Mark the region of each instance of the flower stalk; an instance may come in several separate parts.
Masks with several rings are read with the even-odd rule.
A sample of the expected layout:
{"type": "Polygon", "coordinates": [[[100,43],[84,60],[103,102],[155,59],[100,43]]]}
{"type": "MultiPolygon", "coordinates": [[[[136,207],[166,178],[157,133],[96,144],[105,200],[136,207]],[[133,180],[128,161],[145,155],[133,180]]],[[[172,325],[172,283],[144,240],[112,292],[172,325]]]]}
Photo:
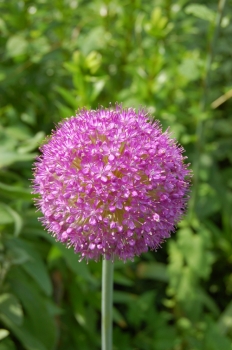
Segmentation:
{"type": "Polygon", "coordinates": [[[102,350],[112,350],[112,319],[113,299],[113,273],[114,265],[112,261],[110,260],[103,259],[102,268],[102,331],[102,350]]]}

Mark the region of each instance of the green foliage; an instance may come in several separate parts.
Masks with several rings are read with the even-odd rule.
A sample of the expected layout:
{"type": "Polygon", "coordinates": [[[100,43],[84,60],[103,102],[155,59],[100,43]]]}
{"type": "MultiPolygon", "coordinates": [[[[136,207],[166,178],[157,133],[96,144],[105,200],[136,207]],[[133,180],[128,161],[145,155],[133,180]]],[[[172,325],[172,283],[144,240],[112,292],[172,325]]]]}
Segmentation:
{"type": "Polygon", "coordinates": [[[60,119],[73,115],[79,107],[95,108],[99,105],[107,106],[111,103],[122,102],[124,106],[146,106],[151,114],[160,120],[165,130],[169,125],[173,134],[184,147],[194,170],[191,198],[188,210],[176,233],[156,252],[149,252],[129,263],[115,262],[114,323],[114,350],[232,350],[232,211],[232,137],[231,94],[232,88],[231,43],[232,21],[230,10],[232,2],[228,0],[222,16],[217,1],[153,0],[137,1],[101,0],[88,1],[64,0],[0,0],[0,51],[1,55],[0,72],[0,309],[0,350],[47,350],[100,349],[101,264],[93,262],[78,262],[78,257],[46,233],[38,221],[39,214],[34,207],[31,193],[32,164],[42,141],[60,119]]]}

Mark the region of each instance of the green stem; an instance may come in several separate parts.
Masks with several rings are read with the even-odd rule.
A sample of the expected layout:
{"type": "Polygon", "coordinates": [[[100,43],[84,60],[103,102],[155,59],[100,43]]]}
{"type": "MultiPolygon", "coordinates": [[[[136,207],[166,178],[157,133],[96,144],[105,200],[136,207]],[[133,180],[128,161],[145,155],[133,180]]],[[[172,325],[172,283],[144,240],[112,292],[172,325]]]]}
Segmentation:
{"type": "MultiPolygon", "coordinates": [[[[226,0],[219,0],[218,9],[215,21],[214,29],[210,46],[206,60],[206,66],[205,75],[203,83],[204,83],[204,88],[201,102],[200,107],[201,112],[205,112],[207,108],[208,98],[208,93],[210,86],[210,78],[211,68],[214,56],[214,52],[219,33],[224,7],[225,9],[226,0]]],[[[196,133],[197,139],[195,157],[193,173],[194,175],[194,186],[190,202],[189,207],[190,218],[192,218],[194,212],[197,198],[199,179],[200,157],[203,145],[203,121],[200,117],[197,122],[196,133]]]]}
{"type": "Polygon", "coordinates": [[[112,350],[112,318],[113,298],[113,273],[114,265],[112,261],[104,259],[103,261],[102,270],[102,350],[112,350]]]}
{"type": "Polygon", "coordinates": [[[217,40],[218,38],[221,25],[221,21],[223,16],[223,11],[225,7],[226,1],[227,0],[219,0],[218,9],[215,21],[215,25],[211,43],[207,57],[206,62],[206,69],[204,83],[204,89],[201,104],[201,109],[203,112],[206,108],[207,104],[208,92],[208,90],[210,86],[210,76],[211,68],[214,56],[214,52],[216,45],[217,40]]]}

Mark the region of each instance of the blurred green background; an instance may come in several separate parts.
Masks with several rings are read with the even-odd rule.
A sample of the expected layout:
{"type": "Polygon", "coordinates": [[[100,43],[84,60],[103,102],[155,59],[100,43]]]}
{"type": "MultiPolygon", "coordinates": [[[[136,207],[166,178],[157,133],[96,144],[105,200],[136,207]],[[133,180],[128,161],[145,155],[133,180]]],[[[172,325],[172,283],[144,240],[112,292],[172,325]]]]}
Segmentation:
{"type": "Polygon", "coordinates": [[[150,252],[125,264],[118,260],[115,264],[114,319],[114,350],[232,350],[232,128],[232,1],[143,0],[0,0],[0,233],[0,350],[100,350],[101,262],[78,263],[78,256],[57,242],[44,231],[37,219],[40,214],[34,208],[31,193],[32,165],[40,144],[62,118],[73,115],[79,107],[95,108],[99,105],[107,106],[117,101],[132,107],[146,106],[150,113],[161,121],[164,131],[169,125],[174,136],[184,147],[194,173],[191,197],[189,208],[176,233],[156,252],[150,252]]]}

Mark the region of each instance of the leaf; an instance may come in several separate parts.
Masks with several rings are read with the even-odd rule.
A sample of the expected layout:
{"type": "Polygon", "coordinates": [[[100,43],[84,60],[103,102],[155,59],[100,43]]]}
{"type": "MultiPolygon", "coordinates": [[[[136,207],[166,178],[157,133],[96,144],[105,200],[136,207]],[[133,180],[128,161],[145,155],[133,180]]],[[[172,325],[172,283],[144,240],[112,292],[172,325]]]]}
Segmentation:
{"type": "Polygon", "coordinates": [[[103,89],[105,85],[105,81],[104,79],[98,80],[93,84],[93,89],[91,95],[91,101],[94,101],[96,99],[103,89]]]}
{"type": "Polygon", "coordinates": [[[203,289],[199,288],[197,292],[199,299],[215,317],[218,317],[220,314],[220,310],[213,298],[210,297],[203,289]]]}
{"type": "Polygon", "coordinates": [[[84,36],[80,36],[79,40],[79,44],[84,55],[84,56],[88,55],[91,51],[100,49],[100,48],[104,47],[106,40],[105,29],[101,26],[97,26],[91,30],[84,36]]]}
{"type": "MultiPolygon", "coordinates": [[[[9,280],[12,288],[25,309],[25,318],[21,329],[14,328],[13,330],[18,337],[24,342],[28,339],[29,345],[37,341],[36,349],[41,350],[43,349],[50,350],[54,349],[54,345],[56,338],[56,328],[54,314],[54,308],[49,307],[49,303],[53,304],[51,300],[39,291],[35,282],[29,278],[25,272],[19,267],[15,267],[14,271],[11,272],[9,280]],[[31,338],[27,336],[30,334],[31,338]]],[[[35,349],[33,348],[29,350],[35,349]]]]}
{"type": "Polygon", "coordinates": [[[219,350],[217,349],[224,350],[231,350],[231,340],[227,337],[221,334],[216,324],[212,324],[214,323],[210,321],[210,323],[206,333],[205,336],[204,344],[206,349],[213,350],[219,350]]]}
{"type": "Polygon", "coordinates": [[[27,139],[19,148],[18,146],[18,151],[20,154],[24,154],[30,152],[36,148],[40,145],[45,136],[45,133],[41,131],[37,132],[33,138],[31,138],[27,139]]]}
{"type": "Polygon", "coordinates": [[[134,282],[125,276],[121,273],[120,273],[117,271],[115,271],[114,274],[114,283],[116,283],[120,285],[127,286],[133,286],[134,282]]]}
{"type": "Polygon", "coordinates": [[[36,153],[26,154],[19,154],[16,152],[12,151],[8,151],[6,150],[5,152],[1,152],[0,155],[0,169],[2,168],[10,165],[17,162],[28,161],[30,161],[36,157],[37,155],[36,153]]]}
{"type": "Polygon", "coordinates": [[[155,291],[151,290],[137,296],[136,300],[135,300],[131,303],[128,304],[129,308],[127,315],[128,321],[129,324],[134,326],[139,327],[141,326],[141,322],[149,317],[153,318],[154,316],[154,309],[153,307],[154,303],[155,291]],[[149,316],[147,315],[149,312],[149,316]]]}
{"type": "Polygon", "coordinates": [[[11,248],[8,252],[7,257],[12,265],[15,264],[15,265],[19,265],[24,263],[29,260],[30,260],[30,256],[25,252],[25,250],[20,248],[16,246],[12,247],[11,248]]]}
{"type": "Polygon", "coordinates": [[[1,213],[0,218],[0,222],[1,226],[3,223],[4,225],[6,224],[10,224],[14,221],[13,220],[12,216],[6,208],[5,204],[1,203],[0,204],[0,211],[1,213]]]}
{"type": "Polygon", "coordinates": [[[11,139],[15,139],[18,141],[24,141],[29,138],[31,137],[31,132],[29,128],[25,125],[20,123],[20,124],[14,126],[10,126],[4,129],[5,132],[8,138],[9,136],[11,139]]]}
{"type": "Polygon", "coordinates": [[[128,303],[133,302],[137,299],[137,295],[130,293],[118,291],[114,291],[114,293],[113,297],[114,303],[128,303]]]}
{"type": "Polygon", "coordinates": [[[43,36],[40,36],[32,41],[30,44],[31,55],[31,59],[34,63],[38,63],[43,57],[45,55],[51,50],[51,48],[47,37],[43,36]]]}
{"type": "Polygon", "coordinates": [[[85,261],[83,261],[79,262],[79,258],[77,254],[74,253],[73,249],[69,249],[64,245],[56,241],[56,245],[62,253],[63,257],[66,262],[68,266],[77,276],[81,276],[84,280],[88,281],[94,284],[98,283],[97,282],[90,272],[88,266],[85,261]]]}
{"type": "Polygon", "coordinates": [[[192,81],[198,79],[200,76],[200,71],[198,67],[198,61],[197,59],[189,58],[185,58],[182,62],[178,69],[180,74],[184,76],[188,81],[192,81]]]}
{"type": "Polygon", "coordinates": [[[119,310],[115,308],[113,308],[113,321],[117,323],[120,327],[125,328],[127,325],[127,323],[125,319],[119,310]]]}
{"type": "Polygon", "coordinates": [[[0,329],[0,340],[1,340],[8,336],[9,335],[9,331],[5,329],[0,329]]]}
{"type": "Polygon", "coordinates": [[[13,342],[8,336],[7,338],[6,338],[3,340],[1,340],[0,345],[0,350],[17,350],[14,343],[13,342]]]}
{"type": "Polygon", "coordinates": [[[27,51],[28,47],[28,43],[22,35],[18,34],[17,35],[11,36],[8,40],[6,45],[7,55],[9,57],[13,57],[25,54],[27,51]]]}
{"type": "Polygon", "coordinates": [[[21,305],[15,296],[7,293],[6,294],[2,294],[0,297],[0,317],[3,322],[4,323],[8,321],[9,320],[15,324],[17,325],[21,325],[23,320],[23,311],[21,305]]]}
{"type": "Polygon", "coordinates": [[[32,279],[36,281],[40,289],[47,295],[51,295],[52,291],[52,287],[50,279],[47,270],[43,261],[40,256],[30,243],[18,238],[13,238],[7,241],[7,243],[8,249],[10,250],[16,246],[21,249],[24,250],[28,257],[27,261],[23,264],[22,263],[22,267],[32,279]]]}
{"type": "Polygon", "coordinates": [[[86,56],[85,62],[86,66],[90,69],[91,73],[91,74],[95,74],[96,72],[99,68],[101,64],[102,58],[102,57],[98,52],[94,51],[91,51],[87,57],[86,56]]]}
{"type": "Polygon", "coordinates": [[[218,321],[218,327],[222,334],[226,334],[228,332],[232,330],[232,302],[230,302],[225,309],[221,315],[218,321]]]}
{"type": "Polygon", "coordinates": [[[178,231],[178,240],[179,246],[188,266],[193,270],[195,274],[203,278],[207,278],[211,271],[211,266],[214,261],[214,257],[211,251],[207,249],[210,242],[209,233],[202,225],[198,234],[193,234],[192,230],[188,228],[183,228],[178,231]]]}
{"type": "Polygon", "coordinates": [[[32,199],[32,195],[29,190],[25,189],[25,188],[12,185],[7,185],[3,183],[0,182],[0,190],[3,195],[9,198],[21,199],[31,201],[32,199]]]}
{"type": "MultiPolygon", "coordinates": [[[[7,320],[6,324],[11,331],[19,340],[23,345],[25,349],[26,350],[47,350],[41,342],[37,339],[24,327],[22,327],[18,326],[11,322],[11,320],[7,320]]],[[[10,347],[9,349],[7,348],[6,350],[10,350],[10,347]]]]}
{"type": "Polygon", "coordinates": [[[71,107],[75,110],[78,108],[78,102],[76,98],[76,97],[73,96],[73,92],[68,91],[65,89],[61,87],[57,86],[55,89],[71,107]]]}
{"type": "Polygon", "coordinates": [[[72,116],[73,114],[73,109],[66,106],[65,105],[58,101],[56,101],[55,104],[59,111],[59,114],[60,112],[62,118],[66,118],[72,116]]]}
{"type": "Polygon", "coordinates": [[[32,259],[23,264],[23,266],[22,266],[27,273],[36,281],[38,285],[47,295],[51,295],[52,290],[51,283],[50,279],[49,278],[48,273],[44,264],[37,254],[33,257],[33,261],[32,259]]]}
{"type": "Polygon", "coordinates": [[[167,272],[167,268],[165,264],[155,262],[151,262],[149,263],[142,263],[138,264],[137,274],[139,278],[146,279],[146,278],[150,279],[159,280],[157,281],[167,282],[169,281],[169,277],[167,272]]]}
{"type": "Polygon", "coordinates": [[[8,33],[8,31],[7,26],[5,22],[1,17],[0,19],[0,29],[2,33],[2,34],[7,35],[8,33]]]}
{"type": "Polygon", "coordinates": [[[14,233],[15,236],[18,236],[22,228],[23,224],[23,222],[21,216],[14,210],[9,206],[3,203],[0,203],[0,209],[2,213],[3,211],[3,217],[1,212],[0,224],[1,223],[4,223],[4,219],[5,221],[5,223],[12,223],[13,222],[15,226],[14,233]],[[6,221],[7,219],[8,221],[8,222],[6,221]],[[11,221],[10,219],[11,217],[11,221]],[[7,216],[8,215],[10,216],[7,216]],[[2,221],[3,219],[3,222],[2,221]]]}
{"type": "Polygon", "coordinates": [[[185,11],[187,14],[191,14],[198,18],[211,22],[213,22],[215,19],[216,15],[213,10],[204,5],[198,4],[189,4],[185,9],[185,11]]]}

